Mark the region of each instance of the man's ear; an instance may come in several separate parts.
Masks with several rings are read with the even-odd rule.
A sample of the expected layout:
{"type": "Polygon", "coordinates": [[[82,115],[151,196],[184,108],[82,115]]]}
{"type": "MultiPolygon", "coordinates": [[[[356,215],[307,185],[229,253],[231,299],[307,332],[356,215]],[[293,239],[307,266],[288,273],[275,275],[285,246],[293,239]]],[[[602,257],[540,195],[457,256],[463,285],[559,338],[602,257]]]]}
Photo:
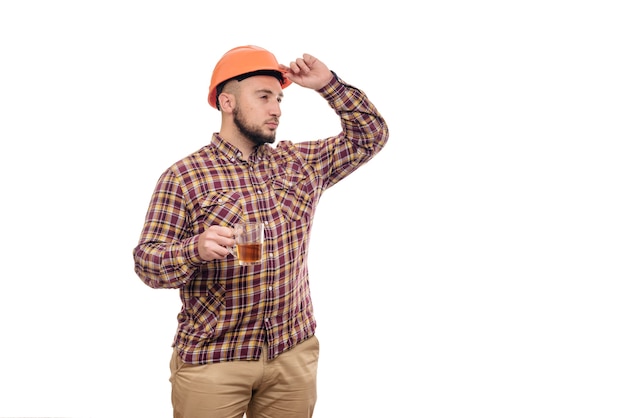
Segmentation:
{"type": "Polygon", "coordinates": [[[233,109],[235,105],[235,98],[233,94],[222,92],[217,99],[218,99],[220,108],[220,110],[224,111],[228,113],[232,112],[233,109]]]}

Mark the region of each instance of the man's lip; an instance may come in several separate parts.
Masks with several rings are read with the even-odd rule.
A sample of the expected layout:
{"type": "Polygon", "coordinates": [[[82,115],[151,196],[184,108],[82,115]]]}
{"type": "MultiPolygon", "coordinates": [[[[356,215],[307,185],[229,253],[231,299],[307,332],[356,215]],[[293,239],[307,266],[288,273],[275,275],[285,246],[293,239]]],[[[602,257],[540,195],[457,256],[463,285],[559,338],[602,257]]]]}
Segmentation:
{"type": "Polygon", "coordinates": [[[268,122],[267,125],[271,127],[277,128],[279,124],[277,123],[279,122],[268,122]]]}

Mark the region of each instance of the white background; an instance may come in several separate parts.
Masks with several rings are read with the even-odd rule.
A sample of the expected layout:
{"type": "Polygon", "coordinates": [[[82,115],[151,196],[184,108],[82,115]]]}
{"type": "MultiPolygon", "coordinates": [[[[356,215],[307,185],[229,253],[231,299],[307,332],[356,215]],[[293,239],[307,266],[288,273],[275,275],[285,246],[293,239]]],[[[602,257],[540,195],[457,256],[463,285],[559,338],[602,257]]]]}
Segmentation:
{"type": "MultiPolygon", "coordinates": [[[[139,1],[10,1],[0,3],[1,268],[0,307],[0,416],[171,418],[168,364],[179,304],[177,291],[148,289],[134,273],[132,255],[157,176],[170,164],[206,144],[219,126],[219,114],[205,102],[212,68],[221,55],[235,45],[254,44],[266,47],[284,64],[308,52],[320,58],[348,82],[363,89],[386,118],[391,132],[389,144],[374,160],[325,194],[317,211],[310,255],[311,281],[321,347],[316,417],[567,417],[626,417],[625,257],[626,169],[626,16],[618,1],[474,1],[386,2],[139,1]]],[[[286,89],[279,138],[297,141],[331,136],[338,131],[338,119],[317,93],[294,86],[286,89]]]]}

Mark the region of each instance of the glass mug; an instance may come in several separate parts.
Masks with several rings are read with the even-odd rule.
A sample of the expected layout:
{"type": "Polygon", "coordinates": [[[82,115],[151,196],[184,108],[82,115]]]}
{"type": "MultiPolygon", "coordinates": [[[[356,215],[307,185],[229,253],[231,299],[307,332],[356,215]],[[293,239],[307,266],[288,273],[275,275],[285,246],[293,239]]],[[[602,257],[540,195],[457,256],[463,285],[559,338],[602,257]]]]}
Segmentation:
{"type": "Polygon", "coordinates": [[[246,223],[239,223],[234,226],[235,234],[235,246],[230,253],[236,256],[240,265],[244,266],[257,264],[262,262],[264,237],[264,223],[260,222],[250,222],[246,223]]]}

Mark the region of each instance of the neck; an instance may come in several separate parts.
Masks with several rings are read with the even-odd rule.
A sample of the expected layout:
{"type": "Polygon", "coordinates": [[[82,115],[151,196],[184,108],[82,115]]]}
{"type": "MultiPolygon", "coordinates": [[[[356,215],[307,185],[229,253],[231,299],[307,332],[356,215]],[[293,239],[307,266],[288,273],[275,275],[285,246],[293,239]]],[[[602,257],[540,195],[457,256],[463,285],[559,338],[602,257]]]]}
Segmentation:
{"type": "Polygon", "coordinates": [[[242,159],[247,160],[254,149],[256,145],[246,137],[242,136],[240,132],[236,129],[225,129],[222,125],[222,128],[219,133],[220,137],[241,151],[242,155],[242,159]]]}

